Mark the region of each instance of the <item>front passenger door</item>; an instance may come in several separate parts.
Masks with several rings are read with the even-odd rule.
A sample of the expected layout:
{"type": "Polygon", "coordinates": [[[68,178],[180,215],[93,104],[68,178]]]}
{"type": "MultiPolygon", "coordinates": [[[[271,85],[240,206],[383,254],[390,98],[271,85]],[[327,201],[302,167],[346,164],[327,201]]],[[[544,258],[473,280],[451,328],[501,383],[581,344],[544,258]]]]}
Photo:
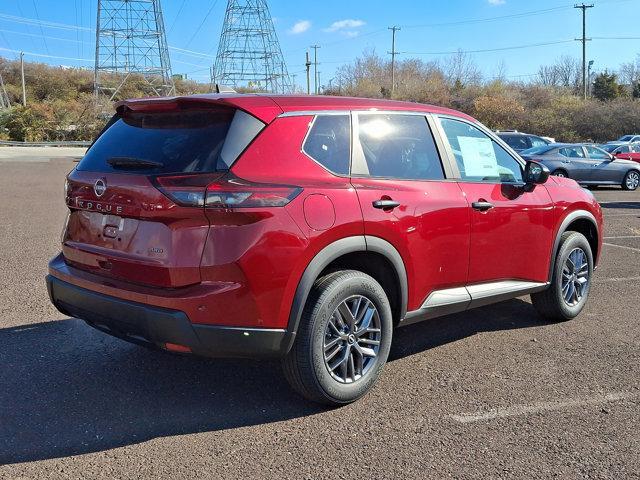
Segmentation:
{"type": "Polygon", "coordinates": [[[442,135],[447,141],[448,152],[458,170],[459,184],[465,194],[471,214],[471,236],[468,281],[469,285],[504,280],[520,280],[534,282],[547,282],[553,230],[553,203],[545,187],[537,186],[530,192],[523,188],[523,165],[479,126],[463,120],[440,116],[439,121],[442,135]]]}
{"type": "Polygon", "coordinates": [[[621,169],[617,168],[617,164],[613,164],[608,153],[598,148],[591,146],[585,146],[591,165],[591,172],[588,180],[593,183],[604,182],[609,182],[622,183],[625,172],[621,169]]]}

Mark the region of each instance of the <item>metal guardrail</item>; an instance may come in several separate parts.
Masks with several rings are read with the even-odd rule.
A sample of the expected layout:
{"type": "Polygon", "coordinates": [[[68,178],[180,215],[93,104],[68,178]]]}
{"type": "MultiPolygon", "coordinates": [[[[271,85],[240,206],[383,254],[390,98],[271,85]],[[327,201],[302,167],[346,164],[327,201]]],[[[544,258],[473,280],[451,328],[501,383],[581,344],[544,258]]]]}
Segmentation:
{"type": "Polygon", "coordinates": [[[4,146],[21,147],[88,147],[92,144],[88,141],[74,141],[40,142],[30,142],[8,141],[0,141],[0,147],[4,146]]]}

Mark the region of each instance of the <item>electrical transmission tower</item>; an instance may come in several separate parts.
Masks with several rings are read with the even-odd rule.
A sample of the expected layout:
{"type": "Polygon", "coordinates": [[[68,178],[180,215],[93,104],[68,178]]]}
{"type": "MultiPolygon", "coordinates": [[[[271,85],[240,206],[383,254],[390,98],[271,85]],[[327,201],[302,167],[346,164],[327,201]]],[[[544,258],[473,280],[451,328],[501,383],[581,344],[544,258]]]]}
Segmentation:
{"type": "Polygon", "coordinates": [[[241,87],[273,93],[284,93],[291,92],[293,88],[281,50],[266,0],[228,0],[221,36],[212,77],[212,83],[236,87],[241,87]]]}
{"type": "Polygon", "coordinates": [[[116,99],[128,81],[141,78],[150,95],[171,95],[175,91],[171,73],[171,68],[160,0],[98,0],[95,69],[95,95],[107,95],[111,101],[116,99]]]}

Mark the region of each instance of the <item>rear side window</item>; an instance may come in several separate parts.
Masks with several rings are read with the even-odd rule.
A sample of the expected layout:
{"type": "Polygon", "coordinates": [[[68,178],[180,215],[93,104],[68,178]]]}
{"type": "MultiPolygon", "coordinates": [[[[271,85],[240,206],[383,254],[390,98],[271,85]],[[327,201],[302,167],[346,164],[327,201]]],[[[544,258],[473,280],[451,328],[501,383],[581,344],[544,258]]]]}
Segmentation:
{"type": "Polygon", "coordinates": [[[585,158],[585,155],[583,150],[582,147],[564,147],[559,149],[560,156],[561,155],[570,158],[585,158]]]}
{"type": "Polygon", "coordinates": [[[524,135],[516,135],[514,136],[511,135],[507,136],[501,136],[499,137],[512,148],[516,150],[522,150],[527,149],[531,147],[527,139],[524,135]]]}
{"type": "Polygon", "coordinates": [[[444,180],[444,173],[438,152],[426,118],[420,115],[384,114],[360,114],[359,118],[359,138],[369,175],[373,177],[391,178],[413,180],[444,180]]]}
{"type": "Polygon", "coordinates": [[[314,120],[308,135],[303,146],[303,152],[330,171],[340,175],[349,175],[350,154],[351,136],[350,115],[319,115],[314,120]]]}
{"type": "Polygon", "coordinates": [[[263,123],[245,112],[227,108],[210,109],[192,109],[164,112],[128,112],[113,118],[111,124],[94,143],[78,166],[77,170],[101,172],[124,172],[146,174],[157,174],[211,172],[227,170],[264,127],[263,123]]]}

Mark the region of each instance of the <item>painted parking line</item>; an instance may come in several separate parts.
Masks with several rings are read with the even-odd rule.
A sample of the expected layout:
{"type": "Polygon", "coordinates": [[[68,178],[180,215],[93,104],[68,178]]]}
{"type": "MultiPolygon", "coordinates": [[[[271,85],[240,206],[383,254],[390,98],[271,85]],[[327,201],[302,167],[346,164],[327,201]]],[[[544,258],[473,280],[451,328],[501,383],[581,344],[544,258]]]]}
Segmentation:
{"type": "Polygon", "coordinates": [[[634,213],[616,214],[610,214],[604,213],[604,217],[607,218],[615,217],[634,216],[640,217],[640,213],[634,213]]]}
{"type": "Polygon", "coordinates": [[[640,249],[626,246],[603,242],[603,245],[615,247],[632,251],[639,253],[640,253],[640,249]]]}
{"type": "Polygon", "coordinates": [[[606,240],[619,239],[627,239],[640,238],[640,235],[630,235],[626,236],[608,236],[602,237],[606,240]]]}
{"type": "Polygon", "coordinates": [[[640,281],[640,276],[636,276],[634,277],[620,277],[606,278],[602,279],[598,278],[595,283],[608,283],[623,282],[640,281]]]}
{"type": "Polygon", "coordinates": [[[506,407],[499,407],[486,412],[465,413],[449,415],[448,418],[460,423],[470,423],[488,421],[504,418],[530,415],[550,411],[554,411],[568,408],[583,407],[593,405],[599,405],[614,402],[640,400],[640,392],[616,392],[612,393],[595,395],[588,397],[577,398],[544,402],[538,402],[531,404],[517,405],[506,407]]]}

